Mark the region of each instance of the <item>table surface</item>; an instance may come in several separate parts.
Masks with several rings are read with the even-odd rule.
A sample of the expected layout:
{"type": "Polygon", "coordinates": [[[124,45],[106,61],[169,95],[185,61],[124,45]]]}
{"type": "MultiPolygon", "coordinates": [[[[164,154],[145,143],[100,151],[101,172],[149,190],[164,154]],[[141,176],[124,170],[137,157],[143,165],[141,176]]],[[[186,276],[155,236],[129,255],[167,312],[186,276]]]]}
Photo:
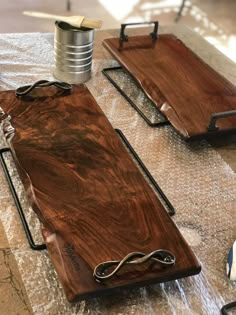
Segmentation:
{"type": "MultiPolygon", "coordinates": [[[[119,35],[117,30],[95,32],[95,39],[93,69],[92,79],[86,84],[114,127],[121,128],[177,210],[173,219],[201,262],[203,269],[201,275],[165,284],[134,290],[125,290],[118,296],[114,294],[110,297],[84,301],[74,306],[69,305],[66,301],[46,252],[37,253],[30,250],[26,240],[12,199],[9,192],[2,170],[0,170],[0,199],[1,203],[0,216],[0,304],[1,314],[80,314],[164,314],[217,314],[222,305],[235,299],[236,291],[235,285],[229,282],[225,275],[225,261],[230,246],[236,238],[236,136],[233,135],[208,141],[185,143],[171,127],[165,127],[159,130],[148,127],[102,75],[101,71],[103,67],[116,64],[101,44],[103,39],[119,35]]],[[[53,61],[53,34],[10,34],[0,35],[1,50],[0,65],[0,90],[14,89],[18,86],[41,79],[52,79],[51,72],[53,61]]],[[[236,65],[207,43],[198,35],[185,27],[161,27],[161,32],[175,34],[205,61],[236,85],[236,65]]],[[[148,30],[141,28],[127,31],[131,34],[146,34],[148,30]]],[[[10,168],[14,174],[14,167],[9,161],[10,168]]],[[[37,220],[31,226],[38,228],[37,220]]]]}

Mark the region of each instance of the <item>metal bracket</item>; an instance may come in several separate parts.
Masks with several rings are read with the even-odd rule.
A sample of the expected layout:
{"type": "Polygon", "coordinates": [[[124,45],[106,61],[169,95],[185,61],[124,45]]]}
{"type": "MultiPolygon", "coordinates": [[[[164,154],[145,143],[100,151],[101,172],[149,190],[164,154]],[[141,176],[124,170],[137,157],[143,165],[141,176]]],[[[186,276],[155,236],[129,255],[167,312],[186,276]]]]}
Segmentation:
{"type": "Polygon", "coordinates": [[[12,153],[10,148],[6,147],[7,148],[1,148],[0,151],[0,162],[4,172],[7,181],[13,198],[20,217],[26,236],[31,249],[38,251],[45,250],[47,245],[43,244],[35,244],[27,221],[26,219],[18,196],[10,175],[3,155],[4,153],[8,152],[12,153]]]}
{"type": "Polygon", "coordinates": [[[229,311],[236,308],[236,301],[234,302],[232,302],[223,306],[221,310],[222,315],[229,315],[228,311],[229,311]]]}
{"type": "Polygon", "coordinates": [[[231,110],[233,111],[221,112],[212,114],[210,122],[208,127],[208,131],[216,131],[220,128],[216,125],[216,122],[218,119],[225,118],[229,117],[236,116],[236,110],[231,110]]]}
{"type": "Polygon", "coordinates": [[[120,46],[122,46],[122,44],[124,41],[128,41],[128,35],[125,34],[125,29],[127,26],[142,25],[147,25],[154,24],[154,28],[150,35],[153,40],[156,40],[158,37],[158,30],[159,22],[157,21],[150,21],[152,22],[147,22],[131,23],[127,23],[121,24],[120,35],[120,46]]]}
{"type": "Polygon", "coordinates": [[[120,129],[115,129],[115,130],[123,142],[135,159],[140,167],[148,178],[153,186],[161,197],[164,202],[167,206],[168,208],[168,213],[170,216],[174,215],[176,211],[175,210],[173,206],[162,190],[153,177],[136,152],[129,142],[120,129]]]}
{"type": "Polygon", "coordinates": [[[150,120],[138,107],[127,95],[120,87],[111,77],[108,73],[110,71],[122,70],[123,68],[119,66],[118,67],[114,67],[104,68],[102,71],[102,72],[109,81],[118,91],[128,102],[143,119],[150,127],[160,127],[168,125],[170,125],[170,122],[166,119],[160,122],[152,123],[150,120]]]}

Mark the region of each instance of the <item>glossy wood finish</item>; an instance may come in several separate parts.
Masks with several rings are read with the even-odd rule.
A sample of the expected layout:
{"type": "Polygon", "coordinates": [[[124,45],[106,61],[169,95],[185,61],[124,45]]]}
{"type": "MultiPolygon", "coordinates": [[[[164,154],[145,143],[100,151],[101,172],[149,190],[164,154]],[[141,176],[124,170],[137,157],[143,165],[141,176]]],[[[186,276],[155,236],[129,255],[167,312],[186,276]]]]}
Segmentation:
{"type": "Polygon", "coordinates": [[[157,41],[153,42],[150,36],[135,36],[129,37],[128,42],[123,42],[123,48],[119,50],[120,44],[118,38],[110,38],[103,41],[105,47],[112,55],[134,78],[140,86],[161,112],[165,114],[171,123],[181,135],[188,139],[191,138],[217,134],[221,133],[236,132],[236,117],[225,118],[217,121],[218,130],[213,132],[208,132],[208,127],[212,114],[215,113],[236,110],[236,87],[215,71],[199,58],[174,35],[165,34],[159,36],[157,41]]]}
{"type": "Polygon", "coordinates": [[[72,95],[66,95],[52,88],[38,89],[36,95],[17,100],[13,91],[0,92],[0,99],[3,110],[12,116],[11,124],[16,128],[15,134],[10,143],[28,197],[42,224],[42,232],[52,260],[69,301],[75,301],[82,297],[98,295],[114,289],[129,286],[137,286],[166,281],[192,275],[200,272],[200,266],[191,250],[153,191],[139,171],[119,138],[92,96],[84,85],[73,86],[72,95]],[[92,275],[96,265],[106,260],[119,260],[129,253],[135,251],[147,253],[160,248],[167,249],[176,256],[176,266],[164,269],[152,263],[141,267],[127,268],[112,280],[104,284],[97,283],[92,275]]]}

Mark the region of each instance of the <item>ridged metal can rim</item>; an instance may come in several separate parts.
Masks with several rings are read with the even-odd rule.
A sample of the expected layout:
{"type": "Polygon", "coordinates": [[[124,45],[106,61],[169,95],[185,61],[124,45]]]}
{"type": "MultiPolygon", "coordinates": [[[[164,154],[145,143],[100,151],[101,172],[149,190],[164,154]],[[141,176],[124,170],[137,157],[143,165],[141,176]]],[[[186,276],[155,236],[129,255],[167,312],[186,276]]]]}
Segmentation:
{"type": "MultiPolygon", "coordinates": [[[[92,61],[91,59],[91,61],[85,64],[81,65],[79,65],[80,67],[85,66],[91,65],[92,61]]],[[[60,61],[56,60],[56,63],[59,64],[60,64],[60,61]]]]}
{"type": "MultiPolygon", "coordinates": [[[[84,58],[75,58],[77,59],[73,58],[72,59],[70,58],[63,58],[63,61],[76,62],[82,62],[87,60],[92,59],[92,54],[91,56],[84,58]]],[[[57,62],[58,62],[58,60],[55,56],[56,52],[54,55],[54,61],[57,62]]]]}
{"type": "Polygon", "coordinates": [[[79,55],[83,55],[91,53],[92,56],[93,49],[87,50],[89,51],[77,52],[69,52],[65,50],[63,50],[57,47],[55,47],[54,51],[57,52],[55,51],[59,51],[65,54],[79,55]]]}
{"type": "Polygon", "coordinates": [[[68,62],[68,60],[66,63],[59,61],[59,63],[56,59],[55,61],[55,65],[58,67],[71,67],[69,68],[74,67],[79,68],[79,69],[91,67],[91,62],[87,63],[88,64],[83,64],[78,62],[76,63],[72,62],[68,62]]]}
{"type": "Polygon", "coordinates": [[[54,73],[56,73],[56,71],[65,72],[66,74],[70,73],[78,75],[76,74],[83,74],[87,72],[91,72],[91,69],[88,69],[84,71],[66,71],[59,69],[55,69],[54,73]]]}
{"type": "Polygon", "coordinates": [[[65,32],[75,32],[88,33],[92,31],[94,30],[91,28],[80,27],[80,28],[73,27],[73,26],[65,22],[61,21],[57,21],[56,20],[55,25],[60,31],[65,32]],[[68,26],[68,29],[65,29],[61,27],[63,25],[68,26]]]}
{"type": "Polygon", "coordinates": [[[89,63],[84,65],[67,65],[59,63],[55,63],[55,66],[59,69],[69,69],[69,70],[73,68],[76,70],[78,69],[82,71],[83,72],[89,70],[87,69],[91,69],[91,66],[92,62],[89,63]],[[82,70],[83,69],[85,70],[82,70]]]}
{"type": "Polygon", "coordinates": [[[84,72],[91,71],[91,67],[88,67],[84,69],[80,69],[79,71],[74,67],[57,67],[57,70],[62,71],[68,73],[74,73],[83,74],[84,72]]]}
{"type": "MultiPolygon", "coordinates": [[[[66,47],[71,48],[76,48],[74,49],[79,48],[81,49],[92,46],[92,48],[88,50],[94,49],[93,48],[93,42],[90,42],[92,43],[81,45],[67,45],[66,43],[66,47]]],[[[54,45],[55,43],[57,44],[53,46],[56,47],[57,47],[57,45],[61,46],[65,46],[65,44],[61,43],[60,42],[56,40],[56,37],[54,40],[54,45]]]]}

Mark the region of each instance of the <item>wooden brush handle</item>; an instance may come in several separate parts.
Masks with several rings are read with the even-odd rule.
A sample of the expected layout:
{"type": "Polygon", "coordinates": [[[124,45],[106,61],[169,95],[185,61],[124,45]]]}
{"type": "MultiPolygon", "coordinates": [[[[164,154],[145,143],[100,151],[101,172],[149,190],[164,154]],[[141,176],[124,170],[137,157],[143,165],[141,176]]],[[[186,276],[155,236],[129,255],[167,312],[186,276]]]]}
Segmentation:
{"type": "Polygon", "coordinates": [[[50,19],[62,21],[66,22],[73,26],[78,27],[83,27],[95,29],[96,28],[101,28],[102,24],[102,21],[99,20],[89,19],[82,16],[62,16],[49,14],[40,12],[30,11],[24,11],[23,14],[26,15],[33,17],[45,18],[50,19]]]}

